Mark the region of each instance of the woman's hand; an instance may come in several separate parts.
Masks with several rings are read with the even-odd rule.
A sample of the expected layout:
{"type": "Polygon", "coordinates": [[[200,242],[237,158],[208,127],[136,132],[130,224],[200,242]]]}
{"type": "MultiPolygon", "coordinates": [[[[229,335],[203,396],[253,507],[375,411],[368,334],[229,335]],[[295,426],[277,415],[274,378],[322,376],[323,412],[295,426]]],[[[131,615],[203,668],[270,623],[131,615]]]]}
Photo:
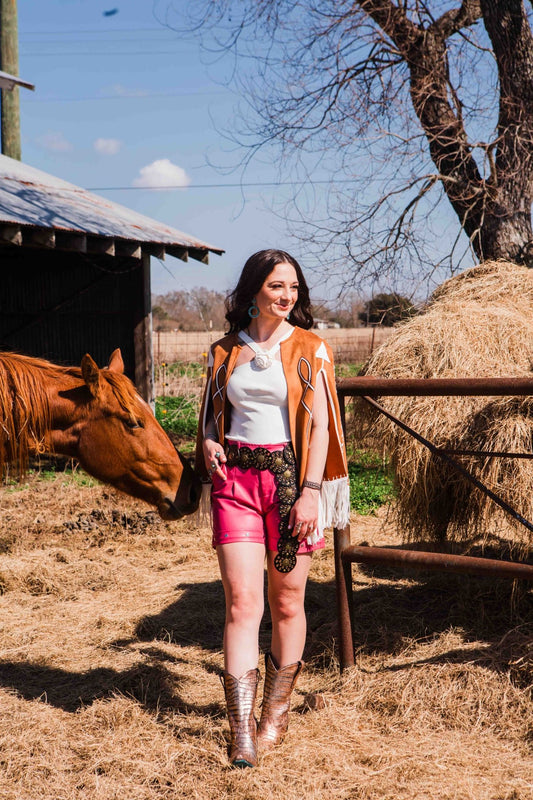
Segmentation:
{"type": "Polygon", "coordinates": [[[211,438],[205,438],[203,442],[203,451],[206,468],[211,478],[216,474],[223,480],[226,480],[225,467],[223,470],[223,466],[227,460],[222,446],[211,438]]]}
{"type": "Polygon", "coordinates": [[[293,536],[297,537],[299,542],[303,541],[305,538],[314,533],[317,528],[318,522],[319,491],[305,487],[301,491],[300,497],[296,501],[292,507],[289,519],[289,529],[293,530],[293,536]]]}

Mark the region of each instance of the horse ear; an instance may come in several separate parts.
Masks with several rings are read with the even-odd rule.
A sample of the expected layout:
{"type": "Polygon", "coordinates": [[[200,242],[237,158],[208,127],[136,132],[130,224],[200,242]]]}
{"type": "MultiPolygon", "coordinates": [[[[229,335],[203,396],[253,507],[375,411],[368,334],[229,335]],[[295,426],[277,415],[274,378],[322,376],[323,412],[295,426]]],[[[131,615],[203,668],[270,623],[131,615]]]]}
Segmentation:
{"type": "Polygon", "coordinates": [[[100,387],[100,372],[98,366],[89,354],[87,354],[82,358],[81,365],[82,376],[89,390],[94,397],[98,395],[100,387]]]}
{"type": "Polygon", "coordinates": [[[124,363],[121,354],[121,350],[118,348],[113,351],[110,357],[108,365],[108,369],[115,372],[120,373],[124,373],[124,363]]]}

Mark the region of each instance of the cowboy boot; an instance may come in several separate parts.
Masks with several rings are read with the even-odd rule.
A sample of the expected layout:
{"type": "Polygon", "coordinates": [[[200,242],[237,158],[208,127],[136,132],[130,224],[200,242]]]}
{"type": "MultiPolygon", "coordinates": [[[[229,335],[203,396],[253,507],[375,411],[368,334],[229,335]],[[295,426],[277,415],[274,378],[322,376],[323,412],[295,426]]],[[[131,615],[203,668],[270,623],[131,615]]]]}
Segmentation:
{"type": "Polygon", "coordinates": [[[229,759],[231,764],[236,767],[253,767],[257,765],[257,747],[256,743],[257,723],[254,714],[254,709],[259,673],[259,669],[251,669],[238,679],[226,671],[223,672],[223,682],[225,693],[230,730],[230,744],[229,759]]]}
{"type": "Polygon", "coordinates": [[[275,666],[271,654],[267,653],[265,657],[266,671],[261,717],[258,728],[257,739],[258,747],[263,752],[267,752],[282,742],[287,730],[290,705],[290,698],[298,677],[304,665],[302,660],[279,669],[275,666]]]}

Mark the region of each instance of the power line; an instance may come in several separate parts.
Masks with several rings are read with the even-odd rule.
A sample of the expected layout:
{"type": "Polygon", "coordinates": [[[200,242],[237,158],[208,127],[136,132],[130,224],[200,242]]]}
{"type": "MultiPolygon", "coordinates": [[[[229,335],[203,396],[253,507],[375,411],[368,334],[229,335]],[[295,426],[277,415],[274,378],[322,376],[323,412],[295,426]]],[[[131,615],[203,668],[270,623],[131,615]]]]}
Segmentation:
{"type": "MultiPolygon", "coordinates": [[[[295,180],[285,181],[265,181],[225,183],[209,184],[194,184],[186,186],[175,185],[167,186],[152,186],[148,187],[136,186],[118,186],[96,187],[86,187],[85,191],[97,192],[98,191],[150,191],[173,190],[207,189],[230,188],[257,188],[270,187],[314,185],[337,184],[354,183],[357,179],[355,178],[342,179],[295,180]]],[[[73,189],[69,191],[80,191],[77,189],[73,189]]],[[[70,189],[62,189],[66,192],[70,189]]]]}
{"type": "Polygon", "coordinates": [[[222,95],[228,93],[223,90],[207,90],[192,89],[188,90],[178,90],[174,92],[150,92],[135,94],[121,94],[86,97],[58,98],[51,97],[47,98],[43,98],[32,95],[24,95],[24,102],[32,104],[35,103],[63,103],[82,102],[106,100],[134,100],[167,97],[197,96],[222,95]]]}
{"type": "Polygon", "coordinates": [[[110,29],[107,31],[100,29],[73,29],[67,30],[33,31],[25,31],[23,36],[34,35],[42,36],[53,35],[68,35],[80,33],[85,34],[105,34],[110,33],[165,32],[177,32],[172,29],[164,26],[149,28],[139,28],[141,27],[123,29],[115,28],[110,29]]]}
{"type": "MultiPolygon", "coordinates": [[[[69,38],[68,41],[56,39],[49,39],[38,41],[26,41],[22,38],[19,44],[23,44],[27,47],[40,46],[44,46],[56,44],[90,44],[90,45],[107,43],[112,42],[119,42],[128,43],[141,41],[150,44],[158,44],[159,42],[155,39],[148,39],[145,37],[126,38],[122,37],[113,37],[111,38],[107,38],[103,41],[92,40],[88,39],[75,39],[69,38]]],[[[166,41],[179,41],[183,46],[183,40],[180,38],[174,36],[166,41]]]]}
{"type": "MultiPolygon", "coordinates": [[[[92,44],[106,44],[110,42],[125,42],[123,43],[140,42],[151,43],[155,44],[160,43],[155,39],[148,39],[145,37],[112,37],[100,41],[92,39],[83,38],[77,39],[69,38],[68,40],[60,39],[46,39],[29,41],[21,38],[20,44],[27,47],[40,46],[45,46],[59,44],[92,44]]],[[[167,41],[180,41],[183,45],[183,40],[177,37],[173,37],[167,41]]]]}
{"type": "Polygon", "coordinates": [[[120,56],[131,55],[135,56],[148,55],[152,56],[159,55],[177,55],[178,50],[166,51],[157,50],[141,51],[113,51],[105,50],[107,51],[80,52],[82,51],[66,52],[39,52],[35,51],[29,52],[23,54],[25,59],[36,57],[55,57],[66,56],[70,57],[75,56],[120,56]]]}

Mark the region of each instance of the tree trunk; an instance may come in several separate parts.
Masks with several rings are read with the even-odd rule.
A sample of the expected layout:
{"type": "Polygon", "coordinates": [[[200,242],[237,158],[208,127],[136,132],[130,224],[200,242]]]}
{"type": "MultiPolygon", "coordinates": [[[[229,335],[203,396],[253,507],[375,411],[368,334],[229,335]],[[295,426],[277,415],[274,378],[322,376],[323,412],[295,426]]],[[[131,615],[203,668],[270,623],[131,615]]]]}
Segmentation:
{"type": "Polygon", "coordinates": [[[419,27],[410,21],[403,9],[386,0],[361,0],[360,5],[396,44],[410,71],[410,89],[413,106],[427,138],[430,153],[447,196],[480,261],[499,258],[533,266],[533,236],[531,218],[533,189],[533,38],[522,0],[463,0],[459,8],[448,11],[426,28],[419,27]],[[460,100],[454,94],[449,80],[447,54],[447,38],[477,21],[481,16],[493,46],[498,66],[500,86],[500,104],[497,140],[487,150],[492,173],[486,179],[480,174],[464,127],[460,100]]]}
{"type": "Polygon", "coordinates": [[[500,101],[495,161],[495,177],[482,228],[481,241],[483,258],[504,258],[533,267],[533,234],[531,220],[533,192],[533,38],[522,0],[480,0],[484,23],[492,44],[498,67],[500,87],[500,101]]]}

